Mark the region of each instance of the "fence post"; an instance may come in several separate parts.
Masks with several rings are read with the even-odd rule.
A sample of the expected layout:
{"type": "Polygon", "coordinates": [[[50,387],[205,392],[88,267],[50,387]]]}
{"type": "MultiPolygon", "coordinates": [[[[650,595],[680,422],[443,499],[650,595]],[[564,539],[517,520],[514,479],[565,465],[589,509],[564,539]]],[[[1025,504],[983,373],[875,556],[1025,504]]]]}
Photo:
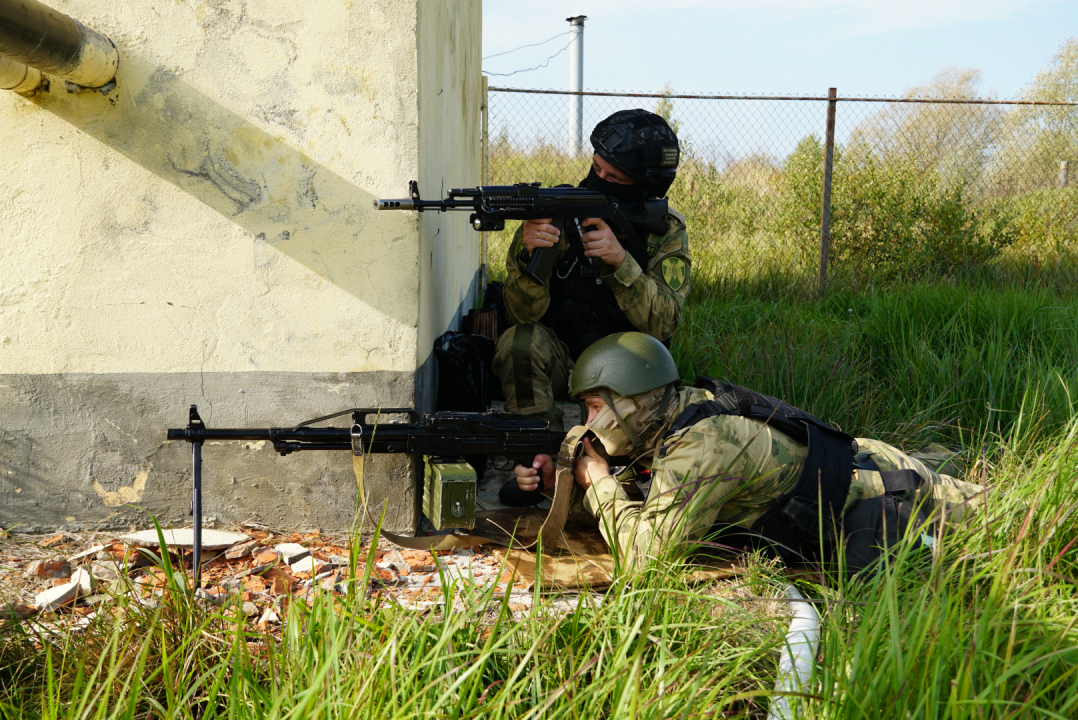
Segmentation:
{"type": "Polygon", "coordinates": [[[1067,187],[1069,179],[1069,161],[1061,160],[1059,164],[1059,178],[1058,182],[1060,187],[1063,188],[1067,187]]]}
{"type": "MultiPolygon", "coordinates": [[[[489,100],[488,77],[482,76],[481,130],[481,172],[480,185],[489,185],[489,137],[488,128],[489,100]]],[[[484,230],[480,235],[481,244],[480,271],[480,292],[485,292],[488,274],[488,233],[484,230]]]]}
{"type": "Polygon", "coordinates": [[[829,88],[826,130],[822,206],[821,229],[820,262],[818,280],[818,288],[820,295],[824,293],[826,285],[830,235],[831,193],[833,161],[835,118],[837,98],[837,88],[829,88]]]}

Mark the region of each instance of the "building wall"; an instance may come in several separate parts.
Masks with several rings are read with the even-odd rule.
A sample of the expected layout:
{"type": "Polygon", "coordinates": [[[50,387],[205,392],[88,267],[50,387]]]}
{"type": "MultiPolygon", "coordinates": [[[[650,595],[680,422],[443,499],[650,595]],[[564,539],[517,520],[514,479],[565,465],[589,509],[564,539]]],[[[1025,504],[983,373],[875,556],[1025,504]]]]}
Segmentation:
{"type": "MultiPolygon", "coordinates": [[[[479,242],[445,220],[372,210],[374,197],[404,195],[408,180],[418,178],[433,191],[443,184],[478,181],[478,138],[447,148],[426,141],[420,128],[433,114],[456,137],[478,136],[479,2],[460,2],[457,13],[438,0],[279,0],[113,3],[96,0],[53,0],[53,6],[111,37],[121,53],[116,86],[103,92],[66,87],[61,80],[29,99],[9,93],[0,94],[0,126],[5,148],[0,287],[0,525],[35,528],[120,526],[147,522],[147,510],[170,522],[185,522],[190,490],[189,446],[163,441],[166,428],[186,425],[187,405],[197,404],[208,427],[291,426],[307,418],[355,406],[432,406],[430,343],[469,302],[479,242]],[[442,236],[471,253],[470,259],[442,263],[442,236]]],[[[313,451],[278,459],[269,448],[209,443],[204,452],[205,514],[224,524],[250,519],[290,527],[345,528],[353,521],[356,495],[349,456],[313,451]]],[[[388,499],[387,527],[409,530],[417,519],[415,463],[405,457],[368,461],[367,482],[372,502],[388,499]]]]}

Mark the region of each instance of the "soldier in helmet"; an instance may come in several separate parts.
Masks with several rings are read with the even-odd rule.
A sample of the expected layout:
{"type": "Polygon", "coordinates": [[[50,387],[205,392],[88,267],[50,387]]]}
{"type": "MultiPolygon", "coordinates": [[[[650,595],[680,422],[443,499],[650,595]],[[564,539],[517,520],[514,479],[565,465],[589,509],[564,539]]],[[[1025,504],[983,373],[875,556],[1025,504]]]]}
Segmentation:
{"type": "MultiPolygon", "coordinates": [[[[852,572],[868,566],[910,527],[915,544],[931,545],[935,541],[930,529],[961,520],[972,507],[983,503],[984,488],[939,473],[924,462],[880,441],[851,437],[803,411],[781,401],[738,386],[701,377],[695,387],[682,388],[670,351],[651,336],[629,331],[601,339],[581,353],[571,373],[571,394],[587,406],[586,424],[600,447],[585,437],[577,454],[563,450],[562,456],[576,457],[572,471],[583,497],[583,508],[596,520],[605,539],[629,566],[640,565],[649,557],[720,532],[724,545],[769,547],[793,564],[821,558],[844,541],[847,567],[852,572]],[[615,478],[610,457],[636,468],[615,478]]],[[[514,476],[522,490],[529,491],[554,483],[555,462],[542,454],[528,467],[517,465],[514,476]]]]}
{"type": "MultiPolygon", "coordinates": [[[[684,216],[671,208],[657,221],[644,222],[638,215],[649,199],[664,198],[674,178],[679,159],[679,142],[664,119],[653,113],[639,109],[617,112],[599,123],[590,136],[594,151],[590,172],[580,185],[618,200],[628,221],[618,224],[594,218],[566,222],[561,230],[549,219],[527,220],[516,233],[506,259],[507,275],[502,297],[510,327],[498,340],[493,368],[502,385],[508,410],[541,417],[561,430],[563,413],[555,401],[568,399],[568,376],[574,360],[589,344],[614,332],[640,331],[666,343],[678,326],[684,301],[689,291],[691,264],[684,216]],[[542,285],[522,272],[533,250],[554,247],[559,258],[549,281],[542,285]]],[[[526,505],[542,500],[538,492],[524,498],[514,493],[516,486],[509,483],[502,499],[511,504],[526,505]]]]}

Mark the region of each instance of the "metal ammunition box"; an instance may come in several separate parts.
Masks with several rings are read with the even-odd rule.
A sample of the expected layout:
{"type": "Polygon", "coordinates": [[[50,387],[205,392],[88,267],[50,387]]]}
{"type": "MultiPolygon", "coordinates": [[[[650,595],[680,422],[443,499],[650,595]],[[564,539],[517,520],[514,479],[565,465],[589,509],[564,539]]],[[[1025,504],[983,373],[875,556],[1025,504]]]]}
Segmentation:
{"type": "Polygon", "coordinates": [[[462,459],[441,459],[424,456],[424,490],[422,508],[424,513],[436,529],[455,528],[472,528],[474,524],[477,480],[475,470],[462,459]]]}

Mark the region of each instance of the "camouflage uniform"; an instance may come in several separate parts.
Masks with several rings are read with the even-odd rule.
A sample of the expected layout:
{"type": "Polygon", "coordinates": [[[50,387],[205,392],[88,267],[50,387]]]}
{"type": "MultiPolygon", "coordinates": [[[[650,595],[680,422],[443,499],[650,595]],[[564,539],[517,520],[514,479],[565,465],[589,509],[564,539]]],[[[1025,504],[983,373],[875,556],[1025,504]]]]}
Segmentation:
{"type": "MultiPolygon", "coordinates": [[[[661,429],[648,444],[641,462],[652,470],[652,480],[646,501],[612,476],[597,478],[583,496],[583,508],[598,520],[600,529],[609,546],[617,548],[627,565],[641,565],[663,547],[701,538],[717,523],[750,527],[771,505],[773,501],[796,485],[808,448],[759,421],[739,416],[716,415],[669,437],[661,429]]],[[[878,440],[858,439],[860,451],[871,456],[881,470],[914,469],[925,481],[917,491],[910,491],[904,499],[923,501],[926,512],[941,513],[949,521],[959,521],[967,509],[983,501],[983,487],[938,474],[927,465],[878,440]]],[[[856,469],[844,507],[844,512],[861,500],[885,494],[879,472],[856,469]]],[[[689,405],[714,397],[708,391],[692,388],[680,389],[663,418],[665,428],[689,405]]],[[[655,391],[645,394],[644,404],[655,406],[655,391]]],[[[635,413],[646,421],[649,413],[635,413]]],[[[636,430],[646,431],[638,419],[636,430]]]]}
{"type": "MultiPolygon", "coordinates": [[[[540,285],[521,273],[528,252],[523,245],[523,226],[517,230],[506,259],[507,277],[502,295],[508,320],[512,325],[498,340],[492,368],[502,384],[508,410],[541,417],[560,429],[563,414],[555,401],[568,401],[568,376],[574,360],[564,338],[559,338],[552,329],[539,323],[551,305],[551,284],[560,282],[555,273],[546,285],[540,285]]],[[[669,228],[665,235],[649,235],[644,239],[649,258],[645,268],[628,252],[621,267],[600,279],[612,293],[630,326],[663,341],[668,340],[677,328],[683,304],[689,292],[691,260],[684,217],[672,209],[667,217],[669,228]]],[[[560,242],[555,246],[560,260],[568,250],[569,242],[560,242]]]]}

